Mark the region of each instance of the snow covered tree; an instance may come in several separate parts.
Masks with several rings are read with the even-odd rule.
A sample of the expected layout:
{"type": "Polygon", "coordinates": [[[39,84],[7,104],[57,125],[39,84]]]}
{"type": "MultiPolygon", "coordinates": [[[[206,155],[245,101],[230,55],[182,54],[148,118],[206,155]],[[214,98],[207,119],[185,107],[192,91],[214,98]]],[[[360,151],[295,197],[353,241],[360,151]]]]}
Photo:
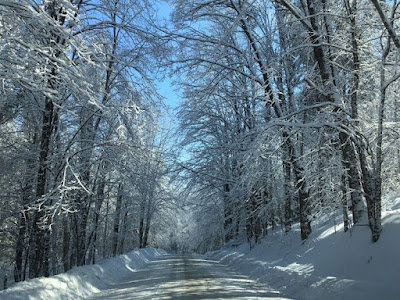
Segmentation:
{"type": "MultiPolygon", "coordinates": [[[[386,93],[398,79],[394,68],[396,31],[397,1],[391,6],[373,1],[349,1],[337,3],[330,1],[228,1],[174,1],[175,38],[178,45],[175,63],[176,71],[184,75],[181,85],[185,90],[185,101],[181,108],[181,129],[187,130],[183,145],[192,145],[193,159],[187,162],[186,168],[201,182],[218,192],[219,199],[224,203],[225,228],[238,226],[251,239],[258,239],[259,234],[278,219],[289,231],[294,218],[299,220],[302,240],[310,235],[312,220],[341,206],[346,230],[351,225],[364,225],[369,222],[373,241],[377,241],[381,232],[380,225],[383,144],[386,136],[389,144],[394,138],[384,134],[384,113],[388,99],[386,93]],[[251,112],[256,123],[251,127],[245,113],[238,113],[239,123],[235,117],[235,106],[251,106],[254,100],[257,108],[251,112]],[[282,178],[280,188],[275,188],[276,177],[282,178]],[[379,24],[378,15],[383,23],[380,28],[373,24],[379,24]],[[346,209],[352,209],[351,221],[346,209]],[[278,151],[280,164],[275,164],[278,151]],[[381,108],[371,110],[371,104],[381,108]],[[366,124],[373,124],[374,131],[366,124]],[[374,9],[379,13],[374,18],[374,9]]],[[[235,236],[228,232],[227,240],[235,236]]]]}
{"type": "MultiPolygon", "coordinates": [[[[101,229],[106,237],[110,232],[109,222],[114,224],[113,230],[119,232],[125,230],[131,207],[127,199],[136,187],[126,191],[126,187],[133,178],[127,174],[133,170],[122,166],[121,161],[133,166],[131,160],[141,160],[145,153],[140,138],[145,135],[156,135],[153,129],[158,117],[159,97],[153,85],[154,70],[165,46],[163,40],[157,38],[152,3],[145,1],[55,1],[3,1],[0,6],[2,31],[0,35],[0,78],[4,84],[1,92],[1,133],[1,152],[9,158],[1,162],[1,169],[6,179],[11,181],[14,200],[17,206],[7,219],[7,223],[16,220],[18,228],[15,233],[15,280],[51,275],[78,265],[96,261],[101,241],[108,249],[107,240],[99,238],[101,229]],[[118,177],[125,178],[118,190],[115,183],[118,177]],[[118,214],[110,214],[115,198],[118,214]],[[6,168],[15,165],[15,174],[6,168]]],[[[102,252],[115,254],[133,246],[118,240],[117,250],[102,252]]],[[[8,197],[1,195],[2,203],[8,197]]]]}

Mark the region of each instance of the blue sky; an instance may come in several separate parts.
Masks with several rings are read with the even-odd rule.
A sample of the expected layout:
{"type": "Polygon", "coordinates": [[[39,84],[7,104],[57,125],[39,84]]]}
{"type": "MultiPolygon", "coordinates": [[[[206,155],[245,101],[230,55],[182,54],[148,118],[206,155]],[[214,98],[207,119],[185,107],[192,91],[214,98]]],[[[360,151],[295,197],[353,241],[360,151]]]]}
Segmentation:
{"type": "Polygon", "coordinates": [[[167,78],[166,79],[162,81],[157,84],[160,93],[164,98],[165,96],[164,103],[172,108],[176,108],[179,103],[180,98],[179,95],[179,91],[176,91],[177,87],[173,87],[172,80],[167,78]]]}
{"type": "MultiPolygon", "coordinates": [[[[165,79],[157,84],[160,94],[165,97],[164,103],[172,108],[176,108],[178,104],[179,100],[179,98],[178,93],[174,90],[177,89],[172,86],[172,79],[167,76],[165,79]]],[[[157,1],[158,13],[159,18],[162,19],[167,22],[169,21],[169,17],[171,12],[172,12],[172,8],[166,0],[160,0],[162,1],[157,1]]]]}
{"type": "MultiPolygon", "coordinates": [[[[179,92],[175,86],[174,88],[172,83],[173,79],[166,76],[166,78],[162,81],[157,84],[159,93],[165,98],[164,103],[173,110],[178,106],[180,99],[179,92]]],[[[167,21],[172,10],[171,6],[165,1],[160,1],[157,3],[158,9],[158,14],[160,19],[167,21]]],[[[173,111],[170,112],[173,113],[173,111]]]]}

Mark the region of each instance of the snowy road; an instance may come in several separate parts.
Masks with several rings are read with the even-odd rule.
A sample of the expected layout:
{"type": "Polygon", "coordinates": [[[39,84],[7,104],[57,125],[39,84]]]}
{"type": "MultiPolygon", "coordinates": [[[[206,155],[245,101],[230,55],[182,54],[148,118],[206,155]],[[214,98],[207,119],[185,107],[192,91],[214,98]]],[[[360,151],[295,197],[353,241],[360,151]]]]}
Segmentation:
{"type": "Polygon", "coordinates": [[[161,258],[146,265],[140,270],[133,271],[131,275],[121,282],[100,293],[95,294],[90,299],[288,299],[279,297],[279,293],[256,283],[245,276],[240,275],[214,261],[203,260],[182,256],[174,256],[168,255],[161,258]]]}

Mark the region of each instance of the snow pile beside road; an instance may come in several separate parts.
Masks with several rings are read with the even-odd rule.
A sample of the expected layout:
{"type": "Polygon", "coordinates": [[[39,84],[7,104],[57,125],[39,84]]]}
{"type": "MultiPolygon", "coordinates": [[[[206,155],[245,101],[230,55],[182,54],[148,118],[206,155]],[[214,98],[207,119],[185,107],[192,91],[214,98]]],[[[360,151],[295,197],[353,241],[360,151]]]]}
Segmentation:
{"type": "Polygon", "coordinates": [[[154,260],[161,255],[165,255],[166,251],[150,248],[146,248],[132,251],[124,255],[105,260],[98,264],[72,268],[69,272],[47,278],[38,278],[19,283],[4,291],[0,292],[0,299],[5,299],[9,300],[18,299],[41,299],[45,300],[52,299],[81,299],[91,295],[107,288],[111,285],[120,281],[138,268],[150,261],[154,260]]]}
{"type": "Polygon", "coordinates": [[[351,232],[344,233],[341,226],[333,226],[334,221],[330,220],[316,228],[308,241],[303,244],[300,239],[299,229],[295,227],[291,233],[275,232],[267,236],[263,242],[250,251],[247,244],[206,254],[207,258],[215,260],[230,266],[240,273],[247,275],[290,297],[297,299],[349,299],[353,300],[382,299],[389,300],[400,299],[400,206],[396,205],[385,213],[383,219],[383,230],[380,240],[376,243],[371,243],[371,235],[367,226],[353,228],[351,232]]]}

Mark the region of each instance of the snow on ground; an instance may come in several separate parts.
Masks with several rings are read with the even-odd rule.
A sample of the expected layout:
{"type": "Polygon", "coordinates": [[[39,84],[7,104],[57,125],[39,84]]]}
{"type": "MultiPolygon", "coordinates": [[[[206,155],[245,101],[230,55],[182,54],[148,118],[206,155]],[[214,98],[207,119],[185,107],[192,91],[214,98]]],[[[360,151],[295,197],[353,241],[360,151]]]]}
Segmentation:
{"type": "Polygon", "coordinates": [[[72,268],[69,272],[47,278],[38,278],[19,283],[0,293],[0,300],[34,299],[37,300],[41,299],[45,300],[52,299],[82,299],[106,289],[124,278],[140,267],[166,253],[165,251],[151,248],[146,248],[132,251],[124,255],[105,260],[98,264],[72,268]]]}
{"type": "MultiPolygon", "coordinates": [[[[334,226],[331,218],[323,224],[314,224],[314,231],[307,242],[301,243],[299,229],[295,228],[288,234],[278,230],[268,235],[263,242],[250,251],[247,244],[228,248],[206,254],[206,258],[215,260],[231,267],[237,271],[252,278],[293,299],[337,299],[362,300],[375,299],[396,300],[400,299],[400,197],[383,215],[383,230],[380,240],[376,243],[371,243],[371,236],[367,226],[354,227],[350,232],[344,234],[342,226],[334,226]]],[[[136,250],[124,255],[103,261],[100,264],[75,268],[66,273],[48,278],[39,278],[19,283],[0,293],[0,299],[81,299],[110,288],[122,281],[145,264],[165,255],[166,251],[148,248],[136,250]]],[[[335,221],[340,222],[338,216],[335,221]]]]}
{"type": "Polygon", "coordinates": [[[383,230],[380,240],[376,243],[371,243],[371,234],[367,226],[353,228],[350,232],[344,234],[342,226],[336,226],[336,234],[332,219],[320,225],[318,229],[314,228],[314,232],[304,244],[300,240],[299,228],[295,228],[288,234],[278,231],[268,235],[265,240],[250,251],[247,243],[237,247],[232,247],[206,254],[206,257],[230,266],[240,272],[269,286],[294,299],[339,299],[364,300],[371,299],[400,300],[400,198],[397,204],[383,214],[383,230]]]}

